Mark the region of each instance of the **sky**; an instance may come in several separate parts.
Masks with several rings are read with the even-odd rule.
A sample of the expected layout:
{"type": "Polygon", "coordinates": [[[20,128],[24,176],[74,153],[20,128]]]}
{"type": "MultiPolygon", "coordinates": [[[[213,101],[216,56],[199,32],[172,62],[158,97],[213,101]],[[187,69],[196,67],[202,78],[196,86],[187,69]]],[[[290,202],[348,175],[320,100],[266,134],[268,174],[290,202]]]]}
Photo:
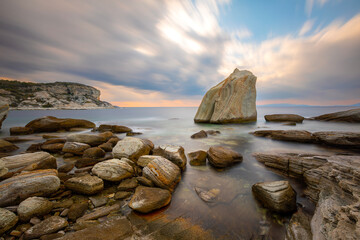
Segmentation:
{"type": "Polygon", "coordinates": [[[69,81],[95,86],[102,92],[101,99],[122,107],[133,107],[198,106],[207,90],[227,77],[236,68],[250,71],[257,76],[257,105],[282,103],[316,105],[348,105],[360,103],[360,0],[354,0],[216,0],[136,0],[128,1],[106,0],[74,0],[70,1],[54,0],[0,0],[0,79],[16,79],[21,81],[42,82],[69,81]]]}

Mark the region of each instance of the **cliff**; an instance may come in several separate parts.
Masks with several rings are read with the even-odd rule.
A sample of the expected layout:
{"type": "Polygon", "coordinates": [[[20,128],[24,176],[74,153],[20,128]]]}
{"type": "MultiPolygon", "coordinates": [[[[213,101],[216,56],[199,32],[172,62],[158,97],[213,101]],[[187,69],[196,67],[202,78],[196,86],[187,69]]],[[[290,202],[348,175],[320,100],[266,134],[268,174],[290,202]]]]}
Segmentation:
{"type": "Polygon", "coordinates": [[[100,100],[100,91],[93,87],[81,84],[66,82],[44,83],[37,83],[13,81],[4,80],[0,80],[0,101],[8,103],[11,109],[86,109],[109,108],[115,107],[109,103],[100,100]]]}

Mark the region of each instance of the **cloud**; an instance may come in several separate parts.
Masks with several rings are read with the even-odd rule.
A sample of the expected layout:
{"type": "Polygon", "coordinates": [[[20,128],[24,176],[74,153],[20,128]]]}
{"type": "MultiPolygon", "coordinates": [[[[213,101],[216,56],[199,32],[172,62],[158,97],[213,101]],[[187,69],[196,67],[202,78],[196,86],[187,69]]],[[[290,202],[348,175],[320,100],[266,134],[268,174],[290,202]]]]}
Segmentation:
{"type": "Polygon", "coordinates": [[[309,32],[312,28],[314,24],[314,21],[313,20],[309,20],[307,21],[306,21],[302,27],[299,32],[299,36],[302,36],[309,32]]]}
{"type": "Polygon", "coordinates": [[[312,10],[315,3],[321,7],[330,0],[306,0],[305,7],[305,12],[309,17],[311,14],[312,10]]]}

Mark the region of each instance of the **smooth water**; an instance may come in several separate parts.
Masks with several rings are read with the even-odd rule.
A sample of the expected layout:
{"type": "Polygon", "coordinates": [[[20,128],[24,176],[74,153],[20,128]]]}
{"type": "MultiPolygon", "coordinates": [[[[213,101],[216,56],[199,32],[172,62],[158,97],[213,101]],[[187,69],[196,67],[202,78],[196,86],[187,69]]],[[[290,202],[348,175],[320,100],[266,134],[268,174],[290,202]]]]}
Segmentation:
{"type": "MultiPolygon", "coordinates": [[[[8,129],[13,126],[23,126],[31,120],[44,116],[53,116],[63,118],[77,118],[86,119],[94,122],[98,125],[103,124],[112,124],[125,125],[137,132],[143,132],[138,137],[150,139],[156,145],[165,144],[182,145],[187,153],[196,150],[208,150],[209,146],[218,145],[226,146],[241,153],[244,157],[244,162],[223,170],[217,170],[208,165],[206,166],[193,167],[188,164],[181,181],[173,194],[172,203],[161,212],[175,218],[180,216],[190,219],[194,224],[198,224],[211,231],[217,236],[227,239],[256,239],[263,236],[269,239],[284,239],[285,225],[289,217],[269,213],[256,202],[252,195],[251,186],[257,182],[278,180],[286,178],[270,171],[256,161],[251,154],[255,152],[293,152],[316,153],[338,153],[344,150],[309,144],[291,143],[271,140],[252,136],[249,132],[262,129],[301,129],[311,131],[360,131],[360,124],[332,123],[306,120],[296,126],[285,126],[280,123],[266,123],[263,116],[267,114],[284,113],[292,113],[301,115],[305,117],[311,117],[327,113],[352,109],[348,107],[296,107],[292,108],[278,107],[258,107],[258,119],[257,123],[220,125],[210,124],[194,124],[193,119],[197,108],[127,108],[92,110],[47,110],[11,111],[3,125],[1,137],[10,135],[8,129]],[[195,192],[194,187],[200,187],[204,189],[221,189],[216,205],[209,205],[201,200],[195,192]],[[219,130],[222,134],[202,139],[190,139],[191,134],[203,130],[219,130]]],[[[289,179],[297,192],[297,200],[310,214],[315,206],[301,194],[304,187],[303,184],[293,179],[289,179]]],[[[22,143],[19,152],[24,150],[31,144],[41,140],[40,134],[35,140],[22,143]]],[[[118,137],[124,137],[120,133],[118,137]]]]}

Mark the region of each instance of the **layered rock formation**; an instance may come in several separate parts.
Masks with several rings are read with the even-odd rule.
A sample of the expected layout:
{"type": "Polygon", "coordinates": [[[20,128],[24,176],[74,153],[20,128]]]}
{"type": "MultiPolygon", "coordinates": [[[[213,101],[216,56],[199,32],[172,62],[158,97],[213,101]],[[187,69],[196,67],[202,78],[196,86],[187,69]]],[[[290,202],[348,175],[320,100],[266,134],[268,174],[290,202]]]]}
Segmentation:
{"type": "Polygon", "coordinates": [[[204,123],[208,122],[213,123],[238,123],[256,121],[257,117],[256,104],[256,90],[255,86],[257,77],[250,72],[245,70],[241,71],[236,68],[230,76],[212,88],[205,94],[196,114],[194,120],[197,123],[204,123]]]}
{"type": "Polygon", "coordinates": [[[360,123],[360,108],[356,109],[355,109],[344,111],[326,114],[314,117],[312,119],[316,120],[325,121],[344,122],[360,123]]]}
{"type": "Polygon", "coordinates": [[[108,108],[113,108],[112,104],[100,100],[100,91],[93,87],[81,84],[66,82],[44,83],[35,83],[14,81],[0,80],[0,100],[8,104],[11,109],[85,109],[108,108]]]}
{"type": "Polygon", "coordinates": [[[5,102],[0,100],[0,129],[1,129],[3,121],[6,119],[8,113],[9,107],[9,105],[5,102]]]}

